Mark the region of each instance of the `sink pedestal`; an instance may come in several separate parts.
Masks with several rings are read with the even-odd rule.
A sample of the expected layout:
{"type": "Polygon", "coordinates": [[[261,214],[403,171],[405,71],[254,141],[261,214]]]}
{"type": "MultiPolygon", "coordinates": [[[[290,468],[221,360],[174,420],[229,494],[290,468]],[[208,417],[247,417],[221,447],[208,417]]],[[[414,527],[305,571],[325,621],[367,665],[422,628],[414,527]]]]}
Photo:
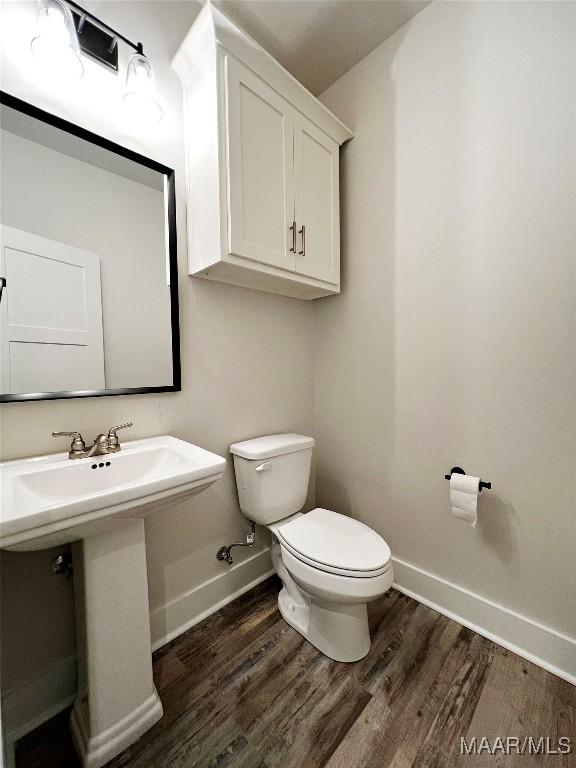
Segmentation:
{"type": "Polygon", "coordinates": [[[79,666],[78,675],[78,694],[71,717],[71,726],[74,742],[85,768],[99,768],[133,743],[163,716],[162,705],[153,683],[144,526],[144,519],[118,520],[116,525],[103,532],[73,544],[74,581],[75,585],[79,666]]]}

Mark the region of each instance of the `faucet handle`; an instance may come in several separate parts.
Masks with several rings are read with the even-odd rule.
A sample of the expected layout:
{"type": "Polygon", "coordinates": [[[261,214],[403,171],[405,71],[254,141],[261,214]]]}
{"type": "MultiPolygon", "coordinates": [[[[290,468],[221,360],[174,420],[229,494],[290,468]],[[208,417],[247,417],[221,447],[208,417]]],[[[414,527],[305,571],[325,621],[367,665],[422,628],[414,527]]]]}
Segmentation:
{"type": "Polygon", "coordinates": [[[134,426],[132,422],[127,422],[120,425],[109,428],[107,439],[108,439],[108,450],[111,452],[115,452],[119,451],[121,447],[119,439],[117,435],[118,430],[134,426]]]}
{"type": "Polygon", "coordinates": [[[108,436],[116,435],[117,431],[121,429],[122,429],[134,426],[132,422],[127,422],[120,425],[113,427],[110,428],[108,432],[108,436]]]}
{"type": "Polygon", "coordinates": [[[73,438],[72,441],[69,452],[69,459],[82,458],[86,455],[86,448],[84,440],[82,436],[79,432],[75,431],[67,432],[69,431],[60,431],[56,432],[52,432],[52,437],[64,436],[73,438]]]}

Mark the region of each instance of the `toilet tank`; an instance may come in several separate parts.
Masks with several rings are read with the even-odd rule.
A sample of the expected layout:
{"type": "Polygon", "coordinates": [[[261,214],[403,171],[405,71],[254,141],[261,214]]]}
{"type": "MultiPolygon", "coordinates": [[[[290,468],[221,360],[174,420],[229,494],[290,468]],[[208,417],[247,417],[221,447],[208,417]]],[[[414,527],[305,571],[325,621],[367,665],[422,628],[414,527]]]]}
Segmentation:
{"type": "Polygon", "coordinates": [[[312,452],[315,442],[313,438],[297,434],[288,433],[261,437],[237,443],[230,446],[230,450],[234,457],[234,465],[240,505],[243,514],[252,521],[265,525],[279,521],[299,511],[305,503],[309,481],[312,452]]]}

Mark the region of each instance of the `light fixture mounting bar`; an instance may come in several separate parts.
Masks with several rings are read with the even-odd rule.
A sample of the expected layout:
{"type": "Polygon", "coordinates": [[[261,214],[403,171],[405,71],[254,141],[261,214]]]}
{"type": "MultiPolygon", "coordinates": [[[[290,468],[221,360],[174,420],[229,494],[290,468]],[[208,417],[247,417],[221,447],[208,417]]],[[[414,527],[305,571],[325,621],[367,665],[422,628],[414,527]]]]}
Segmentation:
{"type": "Polygon", "coordinates": [[[72,0],[64,0],[71,10],[77,34],[80,50],[109,68],[118,71],[118,41],[120,40],[137,52],[143,55],[143,46],[140,42],[134,43],[94,15],[72,0]]]}

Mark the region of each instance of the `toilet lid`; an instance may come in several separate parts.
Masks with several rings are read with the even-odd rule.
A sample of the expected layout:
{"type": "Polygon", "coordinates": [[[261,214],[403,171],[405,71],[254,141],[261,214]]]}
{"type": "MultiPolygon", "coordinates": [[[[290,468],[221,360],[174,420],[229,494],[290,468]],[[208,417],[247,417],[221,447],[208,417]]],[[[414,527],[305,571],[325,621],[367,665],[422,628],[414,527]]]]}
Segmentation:
{"type": "Polygon", "coordinates": [[[391,558],[390,548],[381,536],[364,524],[356,520],[329,510],[318,508],[276,528],[275,532],[281,542],[294,554],[322,569],[345,574],[372,575],[371,572],[380,571],[387,566],[391,558]]]}

